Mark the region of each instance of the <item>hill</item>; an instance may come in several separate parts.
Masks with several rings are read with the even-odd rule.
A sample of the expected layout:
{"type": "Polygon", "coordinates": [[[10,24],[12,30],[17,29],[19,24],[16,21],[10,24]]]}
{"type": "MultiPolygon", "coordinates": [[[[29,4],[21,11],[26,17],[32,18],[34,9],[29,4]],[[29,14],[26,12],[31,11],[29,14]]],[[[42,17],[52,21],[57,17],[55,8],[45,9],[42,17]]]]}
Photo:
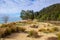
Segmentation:
{"type": "Polygon", "coordinates": [[[58,3],[59,4],[54,4],[48,7],[44,8],[40,11],[39,12],[39,16],[40,20],[51,20],[58,21],[56,20],[60,21],[60,4],[58,3]]]}
{"type": "Polygon", "coordinates": [[[19,16],[23,19],[33,19],[31,20],[36,19],[38,19],[40,21],[60,21],[60,3],[56,3],[58,4],[54,4],[42,9],[43,10],[37,11],[39,12],[35,12],[32,10],[26,10],[28,11],[22,10],[21,12],[21,16],[19,16]]]}

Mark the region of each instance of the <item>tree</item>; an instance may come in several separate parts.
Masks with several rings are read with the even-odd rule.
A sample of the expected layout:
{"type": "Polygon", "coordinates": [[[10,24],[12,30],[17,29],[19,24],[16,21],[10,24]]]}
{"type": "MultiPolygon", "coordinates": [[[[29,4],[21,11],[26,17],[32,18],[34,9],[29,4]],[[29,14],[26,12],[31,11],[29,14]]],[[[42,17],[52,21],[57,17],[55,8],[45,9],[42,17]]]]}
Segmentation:
{"type": "Polygon", "coordinates": [[[26,11],[22,10],[21,13],[21,18],[24,19],[33,19],[31,20],[36,19],[42,21],[60,21],[60,3],[56,4],[54,4],[48,7],[44,8],[41,10],[37,12],[35,12],[32,10],[28,10],[26,11]]]}
{"type": "Polygon", "coordinates": [[[6,16],[6,15],[2,17],[2,20],[5,22],[3,23],[7,23],[9,19],[9,16],[6,16]]]}
{"type": "Polygon", "coordinates": [[[34,11],[32,10],[28,10],[26,11],[22,10],[21,12],[21,16],[20,16],[23,20],[32,19],[33,21],[34,17],[34,11]]]}
{"type": "Polygon", "coordinates": [[[25,11],[23,10],[22,10],[20,15],[22,16],[20,16],[23,20],[26,19],[25,11]]]}

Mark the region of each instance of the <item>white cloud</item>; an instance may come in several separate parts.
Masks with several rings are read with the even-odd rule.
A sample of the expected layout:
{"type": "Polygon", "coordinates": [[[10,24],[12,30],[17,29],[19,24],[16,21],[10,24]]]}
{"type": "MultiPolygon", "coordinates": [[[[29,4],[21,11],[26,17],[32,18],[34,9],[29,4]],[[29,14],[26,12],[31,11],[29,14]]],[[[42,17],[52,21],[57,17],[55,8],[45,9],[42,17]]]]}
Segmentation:
{"type": "Polygon", "coordinates": [[[22,10],[28,10],[28,9],[32,10],[37,11],[43,8],[44,7],[54,3],[60,3],[60,0],[53,0],[55,1],[51,0],[0,0],[0,13],[18,13],[22,10]]]}

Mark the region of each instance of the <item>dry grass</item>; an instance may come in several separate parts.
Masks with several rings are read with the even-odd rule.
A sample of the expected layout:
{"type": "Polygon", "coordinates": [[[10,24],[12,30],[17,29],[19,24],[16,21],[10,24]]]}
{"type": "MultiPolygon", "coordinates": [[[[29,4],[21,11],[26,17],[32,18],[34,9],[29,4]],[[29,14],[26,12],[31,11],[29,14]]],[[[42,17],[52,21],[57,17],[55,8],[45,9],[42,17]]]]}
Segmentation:
{"type": "Polygon", "coordinates": [[[2,24],[0,28],[0,37],[5,37],[13,33],[20,32],[24,32],[25,30],[26,29],[22,27],[18,27],[17,28],[16,23],[12,23],[8,24],[2,24]]]}
{"type": "Polygon", "coordinates": [[[60,30],[56,27],[51,27],[53,28],[43,28],[39,29],[40,32],[49,33],[59,32],[58,31],[60,30]]]}
{"type": "Polygon", "coordinates": [[[60,40],[60,32],[56,34],[58,36],[58,40],[60,40]]]}
{"type": "MultiPolygon", "coordinates": [[[[44,39],[43,37],[45,36],[45,37],[49,37],[47,36],[48,35],[50,36],[54,34],[55,35],[54,33],[59,32],[59,30],[58,27],[54,27],[54,25],[52,26],[50,24],[47,23],[43,23],[43,22],[32,22],[31,20],[30,22],[23,22],[23,23],[22,22],[13,22],[14,23],[2,24],[2,26],[0,27],[0,37],[6,37],[6,36],[9,36],[10,34],[12,34],[12,33],[18,33],[19,35],[18,36],[15,36],[15,39],[17,37],[18,38],[17,40],[20,39],[22,40],[23,39],[23,40],[29,40],[30,39],[32,40],[32,38],[34,38],[34,40],[40,40],[40,39],[42,40],[42,39],[44,39]],[[42,36],[42,38],[40,38],[42,36]],[[25,33],[25,32],[27,32],[25,33]],[[22,38],[22,37],[24,37],[22,38]],[[33,24],[33,25],[32,25],[33,24]],[[48,34],[47,33],[48,33],[48,34]],[[21,36],[22,35],[22,36],[21,36]],[[43,36],[42,35],[43,35],[43,36]],[[28,36],[28,37],[27,36],[28,36]],[[32,38],[31,38],[32,37],[32,38]]],[[[58,34],[58,38],[60,38],[58,34]]],[[[11,38],[12,38],[12,35],[11,38]]],[[[14,36],[14,35],[13,35],[14,36]]],[[[49,38],[48,39],[49,39],[49,38]]],[[[52,38],[51,39],[52,39],[52,38]]]]}
{"type": "Polygon", "coordinates": [[[29,26],[32,28],[38,28],[38,25],[34,25],[36,24],[29,26]]]}
{"type": "Polygon", "coordinates": [[[20,31],[21,32],[25,32],[26,29],[22,27],[18,27],[16,28],[18,33],[20,31]]]}
{"type": "Polygon", "coordinates": [[[49,21],[49,23],[59,26],[60,26],[60,21],[49,21]]]}
{"type": "Polygon", "coordinates": [[[39,37],[38,32],[37,32],[33,30],[32,30],[27,33],[29,34],[28,37],[33,37],[38,38],[39,37]]]}

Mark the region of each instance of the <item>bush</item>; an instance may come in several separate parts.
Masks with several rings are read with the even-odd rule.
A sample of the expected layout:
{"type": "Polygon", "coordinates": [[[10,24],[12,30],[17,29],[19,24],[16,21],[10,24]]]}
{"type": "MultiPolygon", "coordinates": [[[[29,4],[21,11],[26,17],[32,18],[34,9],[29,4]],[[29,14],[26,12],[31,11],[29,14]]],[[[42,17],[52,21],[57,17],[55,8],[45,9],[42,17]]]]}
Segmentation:
{"type": "Polygon", "coordinates": [[[36,31],[32,30],[27,33],[29,33],[28,37],[35,37],[35,38],[39,37],[38,33],[36,31]]]}
{"type": "Polygon", "coordinates": [[[54,28],[46,28],[48,29],[43,28],[39,29],[40,32],[49,33],[51,33],[59,31],[60,30],[56,27],[52,27],[54,28]]]}
{"type": "Polygon", "coordinates": [[[12,32],[11,28],[7,27],[5,33],[5,35],[10,35],[12,32]]]}
{"type": "Polygon", "coordinates": [[[2,24],[1,27],[1,28],[4,27],[13,27],[14,25],[17,26],[14,24],[17,24],[13,22],[13,23],[6,24],[2,24]]]}
{"type": "Polygon", "coordinates": [[[55,31],[59,31],[60,30],[56,27],[51,28],[55,31]]]}
{"type": "Polygon", "coordinates": [[[1,28],[0,31],[0,37],[6,37],[6,36],[11,34],[12,33],[10,28],[8,27],[6,28],[1,28]]]}
{"type": "Polygon", "coordinates": [[[54,28],[49,29],[50,34],[51,33],[59,31],[60,30],[56,27],[52,27],[54,28]]]}
{"type": "Polygon", "coordinates": [[[7,24],[3,24],[2,23],[1,28],[6,27],[7,27],[7,24]]]}
{"type": "Polygon", "coordinates": [[[12,33],[16,32],[16,27],[11,27],[11,29],[12,33]]]}
{"type": "Polygon", "coordinates": [[[58,40],[60,40],[60,32],[56,34],[58,36],[58,40]]]}
{"type": "Polygon", "coordinates": [[[5,37],[4,32],[5,34],[6,29],[7,28],[0,28],[0,37],[5,37]]]}
{"type": "Polygon", "coordinates": [[[49,30],[51,29],[40,28],[42,29],[39,29],[40,32],[49,33],[49,30]]]}
{"type": "Polygon", "coordinates": [[[17,32],[25,32],[26,29],[22,27],[16,27],[17,32]]]}
{"type": "Polygon", "coordinates": [[[38,26],[36,25],[33,25],[29,27],[33,28],[38,28],[38,26]]]}
{"type": "Polygon", "coordinates": [[[20,32],[25,32],[25,28],[21,27],[16,27],[16,24],[15,26],[16,23],[10,23],[8,24],[2,24],[0,30],[0,37],[5,37],[11,34],[11,33],[20,32]]]}
{"type": "Polygon", "coordinates": [[[55,32],[54,29],[49,29],[49,33],[51,33],[55,32]]]}

